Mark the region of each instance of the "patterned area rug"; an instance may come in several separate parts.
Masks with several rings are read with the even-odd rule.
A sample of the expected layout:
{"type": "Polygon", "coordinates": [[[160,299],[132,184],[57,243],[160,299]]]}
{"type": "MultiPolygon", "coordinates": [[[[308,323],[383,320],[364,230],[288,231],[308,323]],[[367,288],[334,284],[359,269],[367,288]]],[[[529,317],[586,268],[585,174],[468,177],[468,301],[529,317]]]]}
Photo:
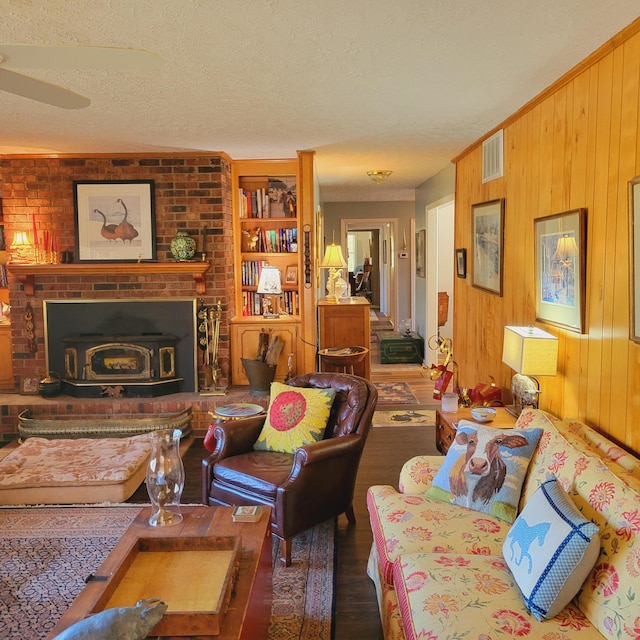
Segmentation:
{"type": "MultiPolygon", "coordinates": [[[[84,586],[85,578],[97,570],[139,511],[140,504],[127,507],[89,507],[0,509],[0,637],[4,640],[39,640],[45,638],[84,586]]],[[[319,526],[294,539],[292,553],[293,565],[285,569],[279,565],[274,568],[272,616],[268,638],[275,640],[331,640],[334,587],[334,520],[319,526]]]]}
{"type": "Polygon", "coordinates": [[[372,426],[375,427],[406,426],[431,426],[435,425],[435,409],[416,409],[412,407],[410,408],[398,408],[391,410],[376,410],[373,417],[372,426]]]}
{"type": "Polygon", "coordinates": [[[0,637],[4,639],[34,640],[45,638],[85,585],[85,578],[97,570],[139,511],[138,505],[130,507],[113,507],[109,508],[91,507],[12,509],[0,509],[0,574],[2,578],[0,585],[0,637]]]}
{"type": "MultiPolygon", "coordinates": [[[[268,640],[330,640],[332,632],[332,618],[334,591],[335,552],[335,519],[319,525],[293,539],[292,565],[286,569],[279,562],[274,563],[272,611],[268,636],[268,640]]],[[[274,538],[274,558],[276,558],[277,542],[274,538]]]]}
{"type": "Polygon", "coordinates": [[[418,404],[418,400],[409,387],[408,383],[404,382],[377,382],[375,385],[378,391],[378,405],[399,404],[418,404]]]}

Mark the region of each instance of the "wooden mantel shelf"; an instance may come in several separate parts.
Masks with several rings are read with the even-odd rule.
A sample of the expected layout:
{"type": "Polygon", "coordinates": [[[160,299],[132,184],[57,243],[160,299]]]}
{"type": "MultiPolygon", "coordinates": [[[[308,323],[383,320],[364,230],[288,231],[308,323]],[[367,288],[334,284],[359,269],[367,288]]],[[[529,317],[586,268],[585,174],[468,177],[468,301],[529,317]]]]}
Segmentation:
{"type": "Polygon", "coordinates": [[[196,282],[196,294],[202,295],[206,292],[205,273],[210,269],[210,263],[206,261],[193,261],[189,262],[148,262],[132,263],[126,262],[104,263],[39,264],[8,264],[6,268],[22,282],[27,296],[33,296],[35,291],[35,277],[43,275],[73,275],[77,276],[108,275],[116,276],[121,275],[162,274],[190,274],[196,282]]]}

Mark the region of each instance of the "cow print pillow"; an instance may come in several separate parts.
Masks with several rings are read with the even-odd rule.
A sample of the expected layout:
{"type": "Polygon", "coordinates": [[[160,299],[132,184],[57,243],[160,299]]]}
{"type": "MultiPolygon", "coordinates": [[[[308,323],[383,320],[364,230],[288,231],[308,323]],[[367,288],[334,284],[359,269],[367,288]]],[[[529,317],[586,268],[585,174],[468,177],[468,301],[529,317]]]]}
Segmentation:
{"type": "Polygon", "coordinates": [[[511,523],[515,520],[522,487],[531,458],[542,433],[542,429],[500,429],[482,426],[462,419],[458,424],[456,436],[448,451],[444,462],[426,493],[427,497],[440,500],[485,513],[511,523]]]}

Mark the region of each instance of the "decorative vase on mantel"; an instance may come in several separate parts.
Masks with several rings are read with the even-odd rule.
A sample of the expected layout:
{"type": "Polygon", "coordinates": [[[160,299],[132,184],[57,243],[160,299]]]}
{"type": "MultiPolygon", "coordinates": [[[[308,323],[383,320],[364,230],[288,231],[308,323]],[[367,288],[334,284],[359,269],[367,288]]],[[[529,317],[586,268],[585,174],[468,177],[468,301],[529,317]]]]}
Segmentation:
{"type": "Polygon", "coordinates": [[[175,237],[171,240],[170,247],[173,257],[178,261],[188,261],[192,260],[195,254],[196,247],[196,243],[194,239],[190,237],[186,231],[177,231],[175,237]]]}

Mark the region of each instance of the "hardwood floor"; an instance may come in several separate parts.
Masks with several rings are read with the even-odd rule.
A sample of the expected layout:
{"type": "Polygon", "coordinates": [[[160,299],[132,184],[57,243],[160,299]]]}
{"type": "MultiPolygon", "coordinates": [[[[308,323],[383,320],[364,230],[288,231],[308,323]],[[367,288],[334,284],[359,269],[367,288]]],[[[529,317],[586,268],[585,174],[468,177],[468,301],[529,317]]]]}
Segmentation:
{"type": "MultiPolygon", "coordinates": [[[[350,640],[354,638],[365,638],[369,640],[379,640],[383,638],[375,590],[372,582],[366,574],[367,561],[372,542],[372,535],[366,503],[366,492],[371,485],[388,484],[397,488],[400,469],[406,460],[420,453],[436,455],[434,427],[413,426],[371,428],[359,468],[354,498],[355,526],[349,526],[344,515],[338,519],[337,542],[336,607],[335,613],[334,640],[350,640]]],[[[373,382],[402,380],[408,383],[420,403],[432,403],[433,382],[417,368],[412,372],[388,365],[388,369],[379,372],[374,366],[372,376],[373,382]]]]}

